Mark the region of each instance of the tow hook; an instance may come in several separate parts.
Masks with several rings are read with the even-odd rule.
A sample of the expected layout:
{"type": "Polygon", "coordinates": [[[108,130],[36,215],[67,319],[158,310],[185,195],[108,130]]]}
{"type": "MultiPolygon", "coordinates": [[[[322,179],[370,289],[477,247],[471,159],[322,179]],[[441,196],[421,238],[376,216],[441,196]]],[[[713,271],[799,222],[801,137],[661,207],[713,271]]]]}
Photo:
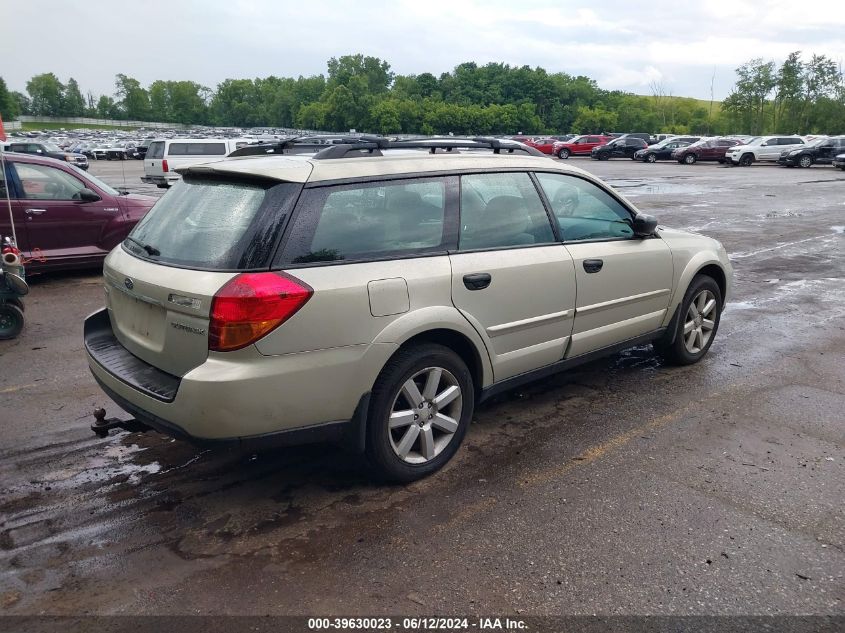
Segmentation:
{"type": "Polygon", "coordinates": [[[129,432],[145,432],[151,430],[151,427],[135,419],[123,420],[114,417],[106,419],[106,411],[102,408],[97,408],[93,413],[95,420],[90,429],[100,438],[104,438],[108,436],[110,430],[117,428],[125,430],[129,432]]]}

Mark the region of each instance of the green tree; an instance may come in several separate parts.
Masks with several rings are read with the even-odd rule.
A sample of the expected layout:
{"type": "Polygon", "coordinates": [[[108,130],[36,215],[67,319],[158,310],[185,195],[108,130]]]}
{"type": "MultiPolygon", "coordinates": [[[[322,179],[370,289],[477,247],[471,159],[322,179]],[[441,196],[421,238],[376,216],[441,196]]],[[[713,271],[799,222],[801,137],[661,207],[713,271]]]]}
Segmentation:
{"type": "Polygon", "coordinates": [[[8,90],[5,80],[0,76],[0,114],[4,121],[9,121],[14,119],[18,116],[19,112],[18,104],[13,93],[8,90]]]}
{"type": "Polygon", "coordinates": [[[572,130],[578,133],[594,133],[609,132],[617,128],[618,116],[616,112],[609,111],[599,105],[595,107],[579,106],[572,130]]]}
{"type": "Polygon", "coordinates": [[[101,95],[97,103],[96,111],[97,116],[104,119],[113,118],[120,113],[118,107],[113,98],[103,95],[101,95]]]}
{"type": "Polygon", "coordinates": [[[328,75],[327,90],[332,91],[339,86],[348,86],[357,78],[363,78],[368,92],[372,94],[386,93],[395,75],[391,72],[389,63],[378,58],[357,54],[342,56],[338,58],[332,57],[328,62],[328,75]]]}
{"type": "Polygon", "coordinates": [[[803,89],[803,65],[800,58],[800,50],[789,54],[787,58],[777,72],[777,79],[776,90],[773,103],[773,131],[787,133],[794,130],[799,124],[799,119],[803,89]]]}
{"type": "Polygon", "coordinates": [[[121,73],[116,75],[115,82],[115,93],[119,110],[123,114],[125,118],[132,120],[148,120],[150,109],[149,96],[146,90],[142,88],[138,80],[121,73]]]}
{"type": "Polygon", "coordinates": [[[801,109],[800,120],[802,128],[806,133],[811,131],[811,125],[813,117],[812,108],[820,99],[832,96],[836,91],[837,87],[841,85],[842,79],[835,62],[824,55],[813,54],[810,61],[803,66],[804,98],[801,109]]]}
{"type": "Polygon", "coordinates": [[[63,98],[63,116],[79,117],[84,115],[85,107],[85,102],[78,84],[74,78],[70,78],[65,88],[63,98]]]}
{"type": "Polygon", "coordinates": [[[32,114],[44,116],[61,116],[63,109],[63,98],[65,87],[52,72],[34,76],[27,82],[26,89],[30,96],[30,109],[32,114]]]}

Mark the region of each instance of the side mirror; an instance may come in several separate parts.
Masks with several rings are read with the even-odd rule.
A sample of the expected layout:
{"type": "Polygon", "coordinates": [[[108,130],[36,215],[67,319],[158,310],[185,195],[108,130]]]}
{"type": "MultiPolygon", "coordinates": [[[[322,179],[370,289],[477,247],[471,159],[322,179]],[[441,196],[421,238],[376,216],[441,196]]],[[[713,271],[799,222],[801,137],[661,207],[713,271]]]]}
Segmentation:
{"type": "Polygon", "coordinates": [[[83,188],[78,191],[79,199],[84,202],[96,202],[102,199],[100,196],[92,190],[88,188],[83,188]]]}
{"type": "Polygon", "coordinates": [[[639,213],[635,216],[632,224],[634,235],[638,237],[648,237],[654,234],[658,224],[657,218],[651,215],[639,213]]]}

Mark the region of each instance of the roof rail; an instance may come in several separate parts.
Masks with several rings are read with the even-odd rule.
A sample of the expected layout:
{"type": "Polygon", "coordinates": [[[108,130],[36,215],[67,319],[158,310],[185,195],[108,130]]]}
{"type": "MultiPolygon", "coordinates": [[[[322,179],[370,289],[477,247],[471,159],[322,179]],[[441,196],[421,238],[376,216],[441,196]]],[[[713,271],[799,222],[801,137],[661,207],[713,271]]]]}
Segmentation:
{"type": "Polygon", "coordinates": [[[432,154],[440,150],[448,152],[464,149],[491,149],[495,154],[520,152],[535,156],[545,156],[538,150],[512,140],[487,137],[477,137],[466,139],[450,137],[445,138],[401,139],[392,141],[381,137],[362,137],[355,142],[336,144],[317,152],[312,158],[323,160],[365,155],[374,156],[382,156],[381,150],[396,149],[427,149],[432,154]]]}
{"type": "Polygon", "coordinates": [[[230,153],[227,157],[259,156],[263,155],[296,154],[316,152],[337,145],[347,146],[351,144],[367,143],[372,142],[376,143],[386,141],[381,137],[366,135],[309,135],[292,137],[271,143],[258,143],[245,146],[230,153]]]}

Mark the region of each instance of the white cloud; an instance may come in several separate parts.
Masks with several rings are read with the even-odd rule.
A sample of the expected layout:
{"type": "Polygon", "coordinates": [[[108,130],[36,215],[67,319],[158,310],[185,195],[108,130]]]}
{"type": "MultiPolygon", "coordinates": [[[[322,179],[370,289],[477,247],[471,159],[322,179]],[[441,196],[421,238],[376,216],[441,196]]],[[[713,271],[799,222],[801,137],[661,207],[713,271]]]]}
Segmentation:
{"type": "Polygon", "coordinates": [[[297,0],[150,0],[117,3],[109,0],[86,0],[82,3],[57,3],[52,0],[12,0],[3,15],[17,24],[38,24],[38,32],[56,34],[33,47],[29,40],[30,29],[8,29],[0,42],[0,58],[8,61],[1,72],[12,89],[23,90],[29,76],[50,70],[65,80],[73,75],[84,90],[111,93],[115,74],[122,71],[146,84],[155,79],[191,79],[212,87],[225,78],[325,73],[328,57],[360,52],[388,60],[396,73],[445,72],[464,61],[496,62],[543,67],[550,71],[589,75],[606,88],[643,92],[653,80],[662,81],[674,94],[709,97],[710,77],[716,68],[716,98],[725,97],[733,82],[733,69],[754,56],[780,61],[791,51],[817,52],[845,62],[845,14],[839,1],[820,0],[812,3],[776,0],[709,0],[696,4],[654,0],[646,4],[615,0],[598,3],[581,0],[524,0],[518,4],[507,0],[325,0],[305,5],[297,0]],[[122,37],[122,45],[99,52],[93,42],[105,35],[122,37]]]}

